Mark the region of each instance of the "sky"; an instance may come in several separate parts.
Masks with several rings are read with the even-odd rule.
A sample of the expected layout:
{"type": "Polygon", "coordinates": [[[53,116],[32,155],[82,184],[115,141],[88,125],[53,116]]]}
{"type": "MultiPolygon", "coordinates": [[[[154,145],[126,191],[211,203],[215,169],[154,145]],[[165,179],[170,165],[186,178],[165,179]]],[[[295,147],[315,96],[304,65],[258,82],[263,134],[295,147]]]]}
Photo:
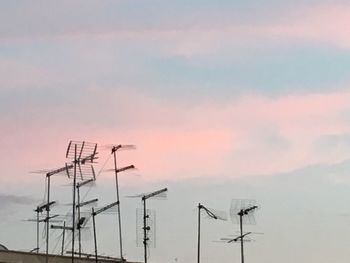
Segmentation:
{"type": "MultiPolygon", "coordinates": [[[[102,170],[113,167],[106,144],[135,144],[137,150],[121,152],[117,159],[121,165],[134,164],[138,169],[122,177],[120,184],[125,252],[127,260],[143,261],[142,248],[136,246],[136,208],[141,206],[140,200],[125,197],[168,187],[168,200],[151,200],[150,205],[157,215],[156,247],[150,249],[150,262],[188,262],[196,260],[197,206],[199,202],[215,209],[229,211],[231,199],[256,199],[259,206],[254,227],[247,224],[247,230],[259,232],[246,247],[246,261],[293,262],[347,262],[347,248],[350,241],[349,175],[350,169],[350,28],[350,3],[341,0],[233,1],[182,0],[46,1],[0,1],[0,160],[1,164],[0,183],[1,231],[5,233],[0,242],[9,248],[30,251],[35,245],[35,225],[22,220],[35,216],[32,211],[45,197],[45,176],[31,171],[56,168],[66,164],[65,151],[70,140],[98,142],[100,157],[95,169],[100,172],[95,186],[87,191],[87,198],[99,196],[102,205],[112,202],[115,197],[113,175],[102,170]]],[[[235,234],[239,227],[235,224],[203,219],[202,262],[211,262],[219,258],[223,262],[239,261],[239,246],[214,242],[222,237],[235,234]]],[[[100,253],[117,256],[117,231],[113,237],[109,226],[116,228],[115,215],[104,215],[98,223],[100,253]]],[[[53,198],[61,199],[56,211],[68,210],[70,190],[68,178],[56,176],[53,187],[53,198]]],[[[91,238],[83,244],[87,252],[93,252],[91,238]]],[[[53,241],[50,251],[58,252],[53,241]]]]}

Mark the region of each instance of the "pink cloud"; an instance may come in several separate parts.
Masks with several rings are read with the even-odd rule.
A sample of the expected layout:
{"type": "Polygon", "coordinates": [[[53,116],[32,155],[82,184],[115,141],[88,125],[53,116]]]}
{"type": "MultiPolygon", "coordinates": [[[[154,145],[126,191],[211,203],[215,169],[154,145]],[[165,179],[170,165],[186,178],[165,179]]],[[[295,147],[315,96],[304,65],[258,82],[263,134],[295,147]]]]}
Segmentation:
{"type": "MultiPolygon", "coordinates": [[[[137,151],[120,153],[121,165],[136,164],[145,180],[169,179],[174,180],[182,178],[201,176],[240,176],[281,172],[316,163],[323,162],[327,163],[340,161],[349,157],[350,151],[341,150],[329,155],[315,149],[315,142],[324,135],[350,133],[350,122],[345,117],[350,108],[348,102],[350,98],[350,92],[337,92],[339,93],[299,95],[272,98],[256,95],[251,95],[226,103],[203,102],[193,107],[182,108],[174,102],[162,101],[140,95],[130,94],[123,99],[132,98],[134,107],[127,106],[123,110],[126,120],[130,118],[130,123],[125,123],[122,127],[114,126],[99,126],[92,123],[82,125],[78,124],[65,126],[64,120],[56,122],[54,126],[42,128],[41,126],[21,127],[20,123],[2,122],[1,137],[1,144],[4,150],[0,158],[11,167],[17,167],[20,159],[23,174],[31,170],[56,167],[64,163],[65,147],[70,139],[84,139],[102,144],[115,143],[132,143],[137,145],[137,151]]],[[[108,153],[101,151],[100,166],[108,153]]],[[[131,101],[125,101],[126,105],[131,101]]],[[[126,106],[120,105],[120,109],[126,106]]]]}
{"type": "Polygon", "coordinates": [[[307,39],[319,41],[332,44],[344,48],[350,48],[350,30],[348,26],[350,22],[350,5],[321,5],[314,7],[306,8],[297,12],[293,17],[274,25],[271,25],[265,29],[266,32],[277,37],[290,38],[298,40],[307,39]]]}

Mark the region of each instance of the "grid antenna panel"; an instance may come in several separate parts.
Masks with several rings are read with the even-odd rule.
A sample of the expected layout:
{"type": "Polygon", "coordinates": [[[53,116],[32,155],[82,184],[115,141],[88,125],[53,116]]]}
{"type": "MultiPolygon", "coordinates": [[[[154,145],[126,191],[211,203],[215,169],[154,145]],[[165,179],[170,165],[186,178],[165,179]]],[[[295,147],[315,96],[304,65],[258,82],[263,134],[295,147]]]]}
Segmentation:
{"type": "MultiPolygon", "coordinates": [[[[239,224],[240,216],[237,214],[242,210],[243,210],[247,209],[256,205],[256,200],[250,199],[232,199],[231,202],[230,211],[230,215],[231,219],[234,224],[239,224]]],[[[249,212],[242,217],[242,223],[248,225],[255,225],[256,223],[254,213],[255,209],[249,212]]]]}
{"type": "MultiPolygon", "coordinates": [[[[85,164],[80,163],[77,163],[77,167],[76,172],[77,172],[77,176],[76,178],[81,181],[91,179],[95,180],[96,178],[96,174],[93,165],[84,163],[85,164]]],[[[66,169],[66,171],[68,178],[73,178],[74,174],[74,169],[66,169]]]]}
{"type": "Polygon", "coordinates": [[[84,141],[70,141],[67,148],[66,154],[66,158],[69,159],[77,161],[88,162],[92,163],[96,158],[97,150],[97,145],[98,144],[84,141]]]}

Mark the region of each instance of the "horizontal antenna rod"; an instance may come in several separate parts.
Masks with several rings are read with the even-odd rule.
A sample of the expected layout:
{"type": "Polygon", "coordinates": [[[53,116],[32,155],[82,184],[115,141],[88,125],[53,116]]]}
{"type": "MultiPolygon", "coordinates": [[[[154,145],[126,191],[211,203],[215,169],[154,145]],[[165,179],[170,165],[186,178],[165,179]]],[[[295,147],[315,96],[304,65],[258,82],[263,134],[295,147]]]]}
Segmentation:
{"type": "Polygon", "coordinates": [[[82,202],[76,206],[77,208],[80,207],[93,203],[98,201],[98,199],[96,198],[91,200],[90,200],[83,202],[82,202]]]}
{"type": "Polygon", "coordinates": [[[52,225],[51,224],[51,229],[58,229],[71,230],[72,232],[73,228],[73,227],[64,226],[52,225]]]}
{"type": "Polygon", "coordinates": [[[236,242],[241,239],[242,239],[246,236],[252,233],[250,232],[248,232],[244,234],[235,238],[228,241],[227,243],[236,242]]]}
{"type": "Polygon", "coordinates": [[[69,169],[71,169],[75,166],[72,164],[71,165],[67,165],[65,166],[49,172],[45,175],[48,177],[61,172],[66,171],[69,169]]]}
{"type": "Polygon", "coordinates": [[[199,209],[204,209],[209,216],[215,219],[218,219],[218,217],[212,212],[207,208],[201,204],[198,205],[199,209]]]}
{"type": "Polygon", "coordinates": [[[149,194],[142,196],[142,200],[145,200],[151,197],[155,196],[159,194],[167,191],[169,189],[165,188],[160,190],[159,190],[149,194]]]}
{"type": "Polygon", "coordinates": [[[131,169],[134,169],[136,167],[133,165],[128,165],[130,166],[123,167],[116,170],[117,173],[131,169]]]}
{"type": "Polygon", "coordinates": [[[94,212],[93,215],[95,216],[100,213],[105,211],[113,207],[114,206],[119,204],[119,201],[112,203],[104,207],[103,207],[100,209],[94,212]]]}
{"type": "Polygon", "coordinates": [[[120,145],[116,145],[118,146],[113,146],[112,149],[112,153],[113,153],[124,146],[120,145]]]}
{"type": "Polygon", "coordinates": [[[258,208],[258,206],[253,206],[246,209],[243,209],[238,212],[238,216],[239,215],[241,216],[246,215],[251,211],[258,208]]]}
{"type": "Polygon", "coordinates": [[[91,179],[84,181],[80,183],[77,183],[76,187],[79,188],[82,186],[83,186],[94,181],[94,179],[91,179]]]}
{"type": "Polygon", "coordinates": [[[43,210],[48,208],[52,205],[56,203],[56,201],[51,201],[51,202],[43,204],[43,205],[37,207],[34,211],[37,212],[43,212],[43,210]]]}

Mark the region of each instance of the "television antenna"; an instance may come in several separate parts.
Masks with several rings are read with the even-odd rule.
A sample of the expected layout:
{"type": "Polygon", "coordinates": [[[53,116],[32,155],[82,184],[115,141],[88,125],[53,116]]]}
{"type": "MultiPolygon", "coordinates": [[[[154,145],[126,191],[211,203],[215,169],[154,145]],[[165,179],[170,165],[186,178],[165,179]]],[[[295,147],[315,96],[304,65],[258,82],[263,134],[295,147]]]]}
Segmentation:
{"type": "MultiPolygon", "coordinates": [[[[45,169],[33,172],[36,173],[44,173],[47,179],[47,197],[46,204],[43,205],[46,211],[46,263],[48,263],[49,243],[49,230],[50,214],[51,199],[50,201],[51,187],[51,177],[55,175],[59,175],[64,174],[68,176],[70,179],[71,175],[70,174],[72,169],[74,169],[74,173],[76,174],[76,164],[67,164],[63,167],[49,170],[45,169]]],[[[96,157],[87,156],[83,156],[83,158],[78,162],[79,170],[81,176],[82,178],[83,173],[86,173],[86,166],[82,164],[84,164],[92,160],[96,159],[96,157]]],[[[91,171],[94,177],[94,171],[92,165],[91,167],[91,171]]]]}
{"type": "Polygon", "coordinates": [[[46,227],[46,263],[48,263],[49,240],[49,231],[50,211],[50,202],[51,204],[50,198],[51,178],[51,176],[56,175],[62,174],[63,173],[67,173],[68,175],[68,171],[74,167],[73,165],[68,165],[66,164],[65,166],[57,169],[45,170],[46,169],[33,172],[36,173],[44,173],[46,177],[47,181],[47,197],[46,204],[43,205],[46,211],[46,218],[47,222],[46,227]]]}
{"type": "Polygon", "coordinates": [[[123,256],[122,235],[122,231],[121,214],[120,203],[119,190],[118,173],[132,169],[136,169],[134,165],[125,166],[127,167],[118,168],[117,163],[117,151],[120,150],[124,150],[133,149],[137,148],[133,145],[124,145],[118,144],[120,145],[113,145],[111,148],[111,154],[113,155],[114,163],[115,180],[116,192],[117,212],[118,223],[119,231],[119,243],[120,257],[123,262],[124,260],[123,256]]]}
{"type": "Polygon", "coordinates": [[[215,210],[210,208],[210,209],[199,203],[198,206],[198,232],[197,251],[197,263],[200,263],[200,243],[201,225],[201,211],[204,211],[210,219],[211,218],[217,220],[227,220],[226,216],[224,213],[224,212],[215,211],[215,210]]]}
{"type": "MultiPolygon", "coordinates": [[[[98,257],[97,246],[96,229],[95,220],[95,216],[109,209],[110,209],[115,206],[118,205],[118,202],[114,202],[95,211],[93,207],[92,209],[92,213],[91,213],[93,221],[93,227],[94,239],[95,255],[95,259],[96,263],[98,263],[98,257]]],[[[74,255],[74,250],[72,250],[72,251],[74,255]]]]}
{"type": "Polygon", "coordinates": [[[134,196],[132,197],[141,197],[141,199],[143,203],[143,235],[144,255],[144,263],[147,263],[147,247],[149,239],[148,234],[149,230],[150,232],[150,227],[147,223],[149,216],[147,213],[146,205],[146,201],[151,198],[155,198],[159,197],[163,198],[166,197],[166,192],[169,190],[166,188],[164,188],[147,194],[143,194],[134,196]]]}
{"type": "Polygon", "coordinates": [[[236,236],[235,238],[229,237],[221,238],[220,241],[227,243],[236,243],[241,242],[242,238],[243,240],[243,242],[251,242],[254,240],[250,239],[244,238],[249,235],[253,233],[252,232],[248,232],[246,233],[242,234],[244,235],[236,236]]]}
{"type": "MultiPolygon", "coordinates": [[[[39,224],[43,222],[47,223],[49,219],[51,219],[56,217],[59,215],[54,215],[49,217],[49,218],[46,216],[43,218],[40,217],[44,210],[46,210],[47,204],[41,204],[43,205],[38,205],[34,211],[35,213],[36,211],[36,218],[34,219],[28,219],[24,221],[36,222],[36,248],[35,248],[31,250],[32,252],[36,251],[38,254],[40,249],[39,244],[39,235],[40,229],[39,224]]],[[[49,207],[57,203],[55,201],[51,201],[48,205],[49,207]]]]}
{"type": "MultiPolygon", "coordinates": [[[[70,141],[67,148],[66,154],[66,158],[72,160],[73,166],[73,195],[72,214],[73,222],[75,222],[76,202],[76,190],[77,170],[78,168],[82,180],[86,179],[86,173],[82,173],[87,171],[81,168],[87,163],[93,163],[97,158],[97,145],[98,144],[84,141],[70,141]]],[[[75,239],[75,224],[72,224],[72,263],[74,263],[75,239]]],[[[91,167],[91,174],[89,171],[88,175],[94,179],[95,179],[95,174],[92,164],[91,167]]],[[[70,177],[69,172],[67,177],[70,177]]]]}
{"type": "MultiPolygon", "coordinates": [[[[50,229],[58,229],[62,230],[62,242],[61,255],[65,254],[64,253],[65,238],[65,234],[66,230],[69,230],[72,234],[73,228],[73,224],[74,225],[76,229],[81,229],[86,228],[86,225],[89,219],[89,214],[85,216],[83,216],[78,220],[76,220],[74,224],[71,223],[72,226],[68,226],[66,225],[66,221],[63,222],[63,226],[61,225],[51,225],[50,229]]],[[[78,251],[77,254],[79,254],[78,251]]]]}
{"type": "Polygon", "coordinates": [[[240,236],[234,238],[232,242],[235,240],[240,241],[241,247],[241,263],[244,263],[244,237],[249,234],[251,233],[249,232],[243,235],[243,223],[250,224],[255,224],[254,212],[258,207],[255,200],[254,200],[232,199],[231,204],[230,211],[230,215],[233,222],[235,223],[239,222],[240,228],[240,236]]]}
{"type": "MultiPolygon", "coordinates": [[[[82,202],[80,200],[80,187],[93,183],[96,180],[93,178],[77,183],[76,185],[77,195],[77,203],[76,207],[78,214],[78,223],[81,219],[81,207],[91,204],[95,203],[99,200],[96,198],[88,201],[82,202]]],[[[78,227],[78,232],[79,250],[79,257],[81,257],[81,227],[78,227]]]]}
{"type": "MultiPolygon", "coordinates": [[[[148,238],[147,242],[148,248],[151,247],[155,248],[156,246],[156,210],[146,209],[147,219],[146,218],[147,232],[147,238],[148,238]]],[[[143,215],[144,217],[143,211],[144,213],[143,208],[136,208],[136,245],[141,248],[144,244],[143,223],[143,215]]]]}

